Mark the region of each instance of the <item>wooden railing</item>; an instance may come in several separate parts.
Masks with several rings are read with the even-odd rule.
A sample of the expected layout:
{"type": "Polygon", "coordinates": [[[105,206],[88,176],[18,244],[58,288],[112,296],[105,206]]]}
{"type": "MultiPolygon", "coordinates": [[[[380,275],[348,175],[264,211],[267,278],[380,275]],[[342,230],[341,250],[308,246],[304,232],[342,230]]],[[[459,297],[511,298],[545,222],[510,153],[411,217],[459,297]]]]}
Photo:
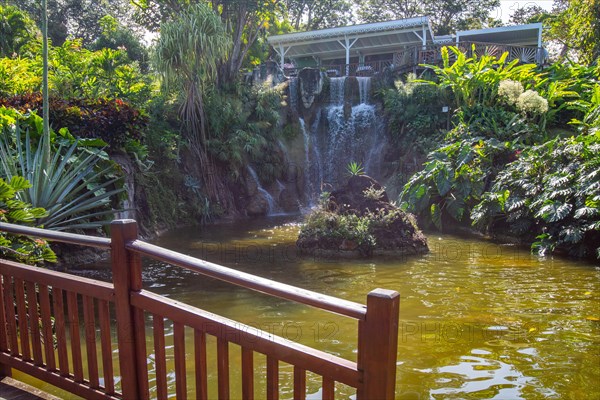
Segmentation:
{"type": "MultiPolygon", "coordinates": [[[[460,42],[457,47],[468,56],[467,57],[487,55],[495,56],[499,58],[503,53],[508,52],[507,60],[510,61],[517,59],[522,63],[531,63],[542,64],[545,60],[545,50],[540,47],[520,46],[478,42],[460,42]]],[[[414,46],[403,49],[394,54],[393,63],[393,67],[397,69],[413,68],[423,64],[436,65],[441,64],[441,47],[452,46],[456,44],[431,44],[426,46],[414,46]]],[[[450,59],[453,60],[455,57],[453,53],[449,52],[450,59]]]]}
{"type": "Polygon", "coordinates": [[[148,356],[152,355],[154,362],[155,386],[152,390],[160,400],[171,396],[166,376],[175,374],[175,394],[178,400],[188,397],[188,376],[193,376],[195,389],[194,398],[208,399],[207,366],[207,336],[216,337],[218,399],[230,399],[230,369],[241,369],[241,386],[242,399],[255,398],[254,353],[266,354],[266,398],[277,399],[279,395],[279,369],[281,363],[292,364],[294,399],[304,399],[306,395],[306,371],[322,376],[322,399],[334,399],[335,381],[357,388],[357,399],[394,399],[398,325],[399,295],[393,291],[377,289],[368,294],[366,306],[258,277],[148,244],[138,239],[136,221],[119,219],[111,224],[111,240],[0,223],[0,231],[63,242],[109,249],[111,253],[113,283],[106,283],[0,259],[0,373],[8,374],[14,368],[87,399],[146,399],[150,397],[148,356]],[[142,255],[249,289],[312,306],[358,320],[357,362],[350,361],[179,302],[155,294],[142,288],[142,255]],[[173,322],[174,370],[168,370],[165,351],[165,321],[173,322]],[[231,367],[229,353],[233,344],[239,346],[241,365],[231,367]],[[152,319],[152,345],[149,352],[146,334],[146,319],[152,319]],[[193,334],[193,351],[185,348],[186,335],[193,334]],[[189,371],[187,359],[193,359],[193,371],[189,371]]]}
{"type": "Polygon", "coordinates": [[[320,67],[327,75],[332,77],[343,76],[369,76],[381,72],[387,67],[391,66],[394,60],[390,59],[388,60],[381,60],[369,62],[358,63],[354,63],[343,65],[327,65],[320,67]]]}

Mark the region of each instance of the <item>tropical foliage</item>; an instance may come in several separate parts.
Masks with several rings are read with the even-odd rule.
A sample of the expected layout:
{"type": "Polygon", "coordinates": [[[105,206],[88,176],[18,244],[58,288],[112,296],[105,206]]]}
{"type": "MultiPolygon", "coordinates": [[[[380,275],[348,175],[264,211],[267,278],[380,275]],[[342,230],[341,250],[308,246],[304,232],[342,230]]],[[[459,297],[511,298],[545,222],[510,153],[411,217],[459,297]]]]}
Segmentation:
{"type": "Polygon", "coordinates": [[[393,88],[383,90],[383,99],[390,135],[398,148],[412,149],[416,148],[424,152],[428,152],[438,143],[435,139],[437,133],[447,125],[446,114],[442,112],[442,107],[448,105],[445,101],[444,94],[437,86],[416,79],[416,75],[410,74],[403,80],[397,80],[393,88]]]}
{"type": "Polygon", "coordinates": [[[25,12],[14,6],[0,4],[0,57],[14,57],[27,54],[31,49],[34,40],[39,33],[34,23],[25,12]]]}
{"type": "Polygon", "coordinates": [[[0,142],[0,176],[9,182],[20,175],[31,183],[27,189],[17,193],[18,199],[37,208],[44,208],[47,214],[38,218],[37,223],[49,229],[66,230],[97,229],[108,223],[115,212],[113,208],[113,197],[124,191],[119,182],[120,178],[105,153],[99,149],[88,147],[79,147],[79,143],[63,129],[60,136],[55,135],[52,155],[46,164],[43,154],[45,142],[49,138],[41,132],[41,118],[34,114],[22,116],[15,112],[6,112],[1,113],[2,119],[0,142]]]}
{"type": "Polygon", "coordinates": [[[431,221],[439,230],[443,229],[444,223],[450,221],[468,223],[469,212],[474,205],[478,203],[483,192],[487,189],[494,175],[514,152],[509,142],[501,142],[495,139],[485,139],[476,137],[457,141],[442,147],[430,153],[423,169],[412,176],[400,196],[403,208],[422,216],[424,221],[431,221]]]}
{"type": "MultiPolygon", "coordinates": [[[[142,107],[147,103],[152,93],[152,78],[142,73],[138,64],[130,60],[125,49],[114,50],[109,48],[93,51],[83,48],[81,40],[65,41],[62,46],[49,48],[49,90],[52,95],[65,99],[90,99],[105,98],[109,100],[120,99],[131,103],[137,107],[142,107]]],[[[42,80],[39,74],[42,64],[41,54],[38,52],[30,58],[8,59],[0,59],[0,96],[9,96],[34,92],[40,92],[42,80]]]]}
{"type": "Polygon", "coordinates": [[[269,84],[252,86],[251,90],[243,90],[238,86],[228,91],[211,90],[207,96],[206,115],[212,135],[208,142],[208,148],[210,153],[215,159],[227,164],[227,168],[234,179],[238,178],[249,162],[255,165],[262,182],[271,183],[282,176],[283,160],[277,149],[280,130],[278,125],[279,113],[283,99],[281,88],[273,87],[269,84]]]}
{"type": "Polygon", "coordinates": [[[218,61],[226,55],[231,42],[221,21],[207,4],[197,4],[184,10],[178,19],[172,22],[163,24],[160,39],[156,48],[156,64],[163,77],[163,82],[167,89],[173,89],[182,94],[180,116],[184,128],[183,132],[192,151],[198,159],[199,167],[209,195],[214,200],[219,200],[218,180],[207,150],[208,135],[205,111],[205,92],[215,83],[218,61]]]}
{"type": "Polygon", "coordinates": [[[473,210],[471,216],[475,224],[491,229],[509,232],[516,236],[524,236],[535,240],[532,247],[541,254],[547,254],[556,249],[567,251],[571,255],[582,257],[596,254],[600,259],[600,134],[596,133],[565,139],[555,139],[527,149],[514,161],[499,172],[490,191],[484,195],[481,202],[473,210]]]}
{"type": "MultiPolygon", "coordinates": [[[[19,193],[30,188],[30,183],[22,177],[16,176],[7,182],[0,176],[0,222],[24,225],[34,225],[37,220],[47,215],[47,212],[42,208],[33,207],[29,204],[19,199],[19,193]]],[[[44,262],[56,262],[56,256],[47,243],[40,239],[33,240],[23,236],[7,234],[6,232],[0,232],[0,256],[29,264],[40,264],[44,262]]]]}
{"type": "MultiPolygon", "coordinates": [[[[141,139],[141,133],[147,124],[148,118],[138,110],[120,99],[108,100],[103,98],[93,99],[76,99],[68,100],[52,96],[50,100],[50,124],[54,126],[60,125],[72,132],[76,132],[79,138],[100,138],[114,150],[122,149],[129,141],[141,139]]],[[[23,113],[30,111],[41,111],[42,107],[41,93],[30,93],[4,98],[0,97],[0,107],[12,108],[23,113]]]]}
{"type": "Polygon", "coordinates": [[[598,214],[596,170],[599,162],[597,139],[600,92],[595,67],[583,67],[578,65],[554,66],[544,73],[538,72],[533,65],[519,65],[505,62],[505,55],[497,59],[486,56],[469,58],[454,48],[442,52],[444,62],[441,67],[431,66],[437,77],[429,83],[449,92],[445,95],[454,101],[454,129],[447,134],[443,144],[429,154],[423,169],[412,176],[399,196],[403,208],[416,213],[424,223],[433,225],[439,229],[458,223],[468,226],[471,222],[493,234],[511,232],[514,236],[534,243],[534,248],[545,254],[557,248],[578,256],[591,256],[596,250],[591,243],[597,242],[598,214]],[[579,136],[572,138],[559,138],[556,132],[564,132],[564,126],[569,119],[571,124],[577,127],[579,136]],[[561,131],[549,130],[556,126],[563,126],[561,131]],[[450,63],[451,52],[456,60],[450,63]]]}

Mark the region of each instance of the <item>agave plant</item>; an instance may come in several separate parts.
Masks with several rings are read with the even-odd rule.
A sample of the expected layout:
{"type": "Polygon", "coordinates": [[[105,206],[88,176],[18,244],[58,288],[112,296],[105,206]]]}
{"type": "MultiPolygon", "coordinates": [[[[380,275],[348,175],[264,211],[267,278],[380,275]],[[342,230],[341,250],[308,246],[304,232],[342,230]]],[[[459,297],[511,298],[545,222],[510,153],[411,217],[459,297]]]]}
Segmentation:
{"type": "Polygon", "coordinates": [[[44,134],[34,145],[28,129],[23,137],[19,121],[4,129],[0,136],[0,176],[8,180],[20,175],[32,184],[27,190],[17,193],[18,199],[35,207],[46,209],[48,215],[38,219],[38,223],[49,229],[58,230],[71,230],[97,228],[108,223],[108,219],[118,210],[111,209],[111,197],[119,194],[125,190],[121,187],[114,188],[118,178],[105,179],[114,173],[112,164],[105,168],[97,168],[105,161],[101,149],[85,149],[78,147],[78,140],[71,143],[60,142],[48,162],[44,162],[44,147],[50,139],[44,134]]]}
{"type": "Polygon", "coordinates": [[[346,167],[347,173],[351,176],[355,176],[364,175],[365,173],[364,168],[363,168],[361,163],[356,162],[352,161],[346,167]]]}

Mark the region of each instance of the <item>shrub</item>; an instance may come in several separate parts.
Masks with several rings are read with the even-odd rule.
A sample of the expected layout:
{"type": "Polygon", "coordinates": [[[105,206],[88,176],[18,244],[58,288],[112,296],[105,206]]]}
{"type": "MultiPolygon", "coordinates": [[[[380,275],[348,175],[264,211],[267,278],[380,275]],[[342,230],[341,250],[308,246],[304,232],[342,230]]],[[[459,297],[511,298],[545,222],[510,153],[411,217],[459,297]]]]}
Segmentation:
{"type": "Polygon", "coordinates": [[[600,137],[596,134],[564,139],[554,139],[543,144],[523,150],[519,157],[498,174],[490,191],[474,209],[471,215],[475,224],[486,229],[496,231],[506,231],[534,242],[531,248],[541,254],[547,254],[556,249],[564,250],[571,255],[582,257],[595,255],[600,258],[600,159],[600,137]]]}
{"type": "Polygon", "coordinates": [[[399,197],[401,208],[419,215],[425,223],[431,223],[441,231],[445,221],[452,220],[461,223],[469,223],[468,218],[471,210],[479,201],[481,196],[488,187],[499,169],[508,162],[509,158],[515,153],[509,142],[501,142],[495,139],[467,138],[444,146],[430,153],[422,171],[413,175],[405,186],[399,197]]]}
{"type": "MultiPolygon", "coordinates": [[[[81,138],[99,138],[106,142],[112,149],[122,148],[129,139],[141,139],[141,131],[147,126],[148,118],[139,110],[127,103],[119,99],[114,100],[102,99],[80,99],[68,100],[51,97],[50,102],[50,125],[65,127],[74,135],[81,138]]],[[[23,113],[42,110],[42,97],[40,93],[31,93],[9,97],[0,98],[0,107],[13,108],[23,113]]]]}

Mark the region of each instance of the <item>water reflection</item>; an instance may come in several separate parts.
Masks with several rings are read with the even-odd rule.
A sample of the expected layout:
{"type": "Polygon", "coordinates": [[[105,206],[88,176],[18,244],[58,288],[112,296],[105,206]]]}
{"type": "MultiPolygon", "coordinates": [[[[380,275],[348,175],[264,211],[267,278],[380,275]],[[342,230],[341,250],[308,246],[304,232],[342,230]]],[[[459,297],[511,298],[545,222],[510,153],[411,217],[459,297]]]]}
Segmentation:
{"type": "MultiPolygon", "coordinates": [[[[593,319],[600,316],[600,269],[595,265],[556,258],[540,259],[517,247],[445,235],[429,235],[431,251],[428,255],[400,259],[352,260],[338,261],[299,256],[294,245],[298,230],[297,218],[285,217],[177,230],[155,240],[156,244],[244,271],[308,289],[363,303],[369,290],[379,287],[396,290],[401,294],[397,392],[397,398],[478,398],[482,399],[557,398],[600,399],[600,324],[593,319]]],[[[143,274],[144,288],[352,360],[356,359],[356,322],[327,313],[259,294],[156,262],[146,262],[143,274]]],[[[293,374],[282,367],[282,398],[291,397],[291,385],[284,376],[293,374]]],[[[319,392],[320,380],[308,378],[307,385],[309,393],[319,392]]],[[[95,270],[85,274],[110,279],[107,271],[95,270]]],[[[338,387],[343,399],[353,391],[338,387]]],[[[257,374],[263,368],[257,363],[257,374]]]]}

